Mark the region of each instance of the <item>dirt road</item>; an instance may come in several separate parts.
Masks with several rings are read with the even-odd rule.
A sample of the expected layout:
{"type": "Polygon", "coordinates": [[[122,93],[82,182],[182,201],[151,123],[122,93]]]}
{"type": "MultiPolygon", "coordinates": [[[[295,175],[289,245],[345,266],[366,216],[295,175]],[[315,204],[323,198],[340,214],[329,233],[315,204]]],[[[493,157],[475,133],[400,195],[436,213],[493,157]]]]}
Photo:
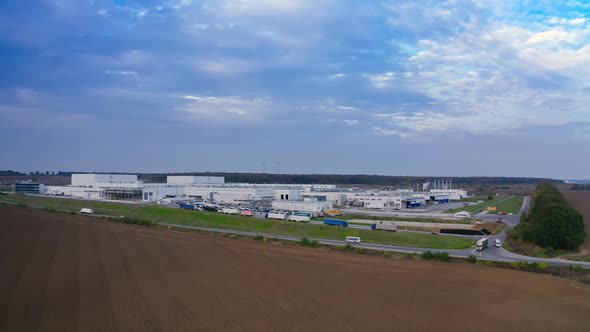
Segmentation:
{"type": "Polygon", "coordinates": [[[87,217],[60,214],[0,205],[0,331],[163,331],[360,331],[587,331],[590,321],[590,288],[570,281],[541,275],[479,266],[390,259],[242,240],[233,240],[204,235],[178,233],[104,222],[87,217]]]}

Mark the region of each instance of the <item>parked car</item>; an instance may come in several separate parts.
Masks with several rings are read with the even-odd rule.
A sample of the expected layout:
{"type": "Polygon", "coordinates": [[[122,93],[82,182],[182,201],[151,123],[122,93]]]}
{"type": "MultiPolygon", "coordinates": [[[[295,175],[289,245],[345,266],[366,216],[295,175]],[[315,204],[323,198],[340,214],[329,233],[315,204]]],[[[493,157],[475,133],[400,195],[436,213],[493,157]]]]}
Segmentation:
{"type": "Polygon", "coordinates": [[[500,248],[501,246],[501,241],[498,239],[496,239],[495,242],[495,247],[500,248]]]}

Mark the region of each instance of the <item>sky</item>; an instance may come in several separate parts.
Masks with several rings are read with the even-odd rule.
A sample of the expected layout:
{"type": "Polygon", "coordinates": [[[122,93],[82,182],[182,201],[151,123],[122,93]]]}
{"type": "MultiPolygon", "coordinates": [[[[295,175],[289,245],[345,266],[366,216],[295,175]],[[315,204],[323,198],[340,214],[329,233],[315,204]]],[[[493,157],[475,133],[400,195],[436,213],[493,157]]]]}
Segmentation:
{"type": "Polygon", "coordinates": [[[143,172],[216,171],[456,176],[517,176],[563,178],[589,178],[590,157],[590,1],[511,1],[453,0],[446,1],[250,0],[147,0],[49,0],[27,1],[3,0],[0,7],[0,169],[143,172]]]}

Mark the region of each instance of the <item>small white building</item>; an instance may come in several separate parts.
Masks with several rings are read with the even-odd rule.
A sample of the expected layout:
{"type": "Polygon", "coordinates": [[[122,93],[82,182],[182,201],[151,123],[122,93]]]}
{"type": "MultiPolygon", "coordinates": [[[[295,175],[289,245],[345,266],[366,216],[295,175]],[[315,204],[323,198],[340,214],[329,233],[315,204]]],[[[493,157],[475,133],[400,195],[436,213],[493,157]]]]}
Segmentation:
{"type": "Polygon", "coordinates": [[[299,201],[303,200],[302,195],[301,189],[274,189],[273,192],[274,200],[288,200],[299,201]]]}

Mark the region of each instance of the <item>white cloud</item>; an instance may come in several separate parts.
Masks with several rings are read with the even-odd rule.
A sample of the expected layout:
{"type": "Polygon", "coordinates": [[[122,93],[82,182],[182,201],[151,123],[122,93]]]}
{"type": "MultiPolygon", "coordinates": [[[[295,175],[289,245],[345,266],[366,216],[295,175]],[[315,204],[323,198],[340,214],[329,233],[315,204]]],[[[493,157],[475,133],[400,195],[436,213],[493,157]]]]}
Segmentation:
{"type": "Polygon", "coordinates": [[[342,73],[336,73],[338,74],[334,74],[327,77],[330,79],[333,79],[342,78],[346,76],[346,74],[342,73]]]}
{"type": "Polygon", "coordinates": [[[252,61],[235,58],[225,57],[227,58],[197,60],[195,63],[195,67],[197,70],[206,72],[211,74],[230,75],[239,75],[255,71],[261,66],[257,63],[252,61]]]}
{"type": "Polygon", "coordinates": [[[408,137],[408,134],[394,129],[389,129],[377,126],[373,127],[372,128],[373,132],[381,136],[391,136],[395,135],[401,137],[399,138],[404,138],[408,137]]]}
{"type": "Polygon", "coordinates": [[[346,119],[342,121],[347,125],[351,125],[352,126],[357,125],[361,122],[359,120],[353,119],[346,119]]]}
{"type": "Polygon", "coordinates": [[[129,76],[135,77],[139,74],[135,71],[119,70],[106,70],[104,73],[108,75],[112,75],[129,76]]]}
{"type": "Polygon", "coordinates": [[[223,121],[230,120],[249,122],[257,122],[263,119],[271,110],[271,101],[267,99],[261,98],[248,99],[235,96],[204,96],[186,95],[181,98],[187,100],[187,104],[177,108],[178,111],[184,112],[192,116],[194,120],[203,121],[223,121]]]}
{"type": "Polygon", "coordinates": [[[350,111],[355,112],[359,110],[357,107],[347,106],[338,106],[338,109],[345,111],[350,111]]]}
{"type": "Polygon", "coordinates": [[[380,89],[384,88],[389,87],[391,82],[394,78],[396,73],[392,72],[386,72],[384,73],[379,74],[367,75],[365,76],[373,86],[380,89]]]}

